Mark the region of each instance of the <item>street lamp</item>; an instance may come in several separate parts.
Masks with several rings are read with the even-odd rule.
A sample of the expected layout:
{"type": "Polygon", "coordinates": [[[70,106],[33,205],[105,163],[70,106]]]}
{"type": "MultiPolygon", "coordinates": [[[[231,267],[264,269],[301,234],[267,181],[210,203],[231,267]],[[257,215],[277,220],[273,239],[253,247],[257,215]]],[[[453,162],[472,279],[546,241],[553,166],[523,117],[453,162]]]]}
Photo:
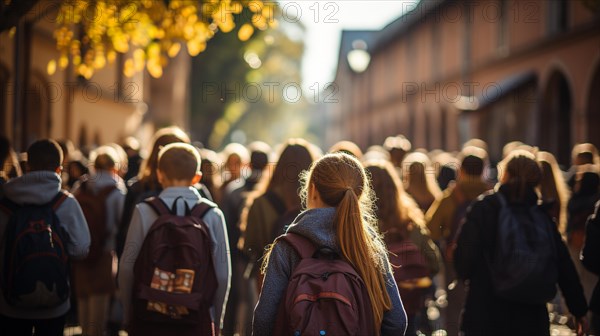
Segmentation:
{"type": "Polygon", "coordinates": [[[364,72],[367,68],[369,64],[371,59],[370,55],[367,51],[367,45],[365,41],[361,40],[355,40],[352,44],[353,49],[348,53],[347,58],[350,68],[356,73],[360,73],[364,72]]]}

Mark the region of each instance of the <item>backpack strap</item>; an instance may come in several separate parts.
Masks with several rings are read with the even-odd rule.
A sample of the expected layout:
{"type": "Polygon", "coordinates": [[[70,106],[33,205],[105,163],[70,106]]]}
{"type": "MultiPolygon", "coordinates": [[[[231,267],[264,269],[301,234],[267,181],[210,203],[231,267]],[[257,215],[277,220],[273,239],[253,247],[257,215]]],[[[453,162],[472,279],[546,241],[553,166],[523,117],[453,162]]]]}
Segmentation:
{"type": "Polygon", "coordinates": [[[272,191],[266,191],[264,195],[265,197],[273,207],[275,209],[279,216],[283,215],[286,211],[286,206],[282,199],[274,192],[272,191]]]}
{"type": "Polygon", "coordinates": [[[51,205],[52,203],[52,207],[53,211],[56,211],[68,197],[71,194],[64,190],[62,190],[58,192],[58,193],[50,202],[51,205]]]}
{"type": "Polygon", "coordinates": [[[155,212],[158,216],[164,215],[171,214],[171,211],[168,207],[160,197],[152,197],[145,200],[144,199],[144,203],[151,207],[155,212]]]}
{"type": "MultiPolygon", "coordinates": [[[[100,199],[104,199],[108,197],[113,190],[117,189],[118,188],[114,185],[109,185],[99,190],[95,195],[100,199]]],[[[92,193],[94,192],[90,190],[89,185],[89,180],[90,180],[88,175],[84,175],[80,180],[81,182],[80,187],[79,187],[82,192],[87,193],[92,193]]]]}
{"type": "Polygon", "coordinates": [[[210,209],[214,208],[214,206],[208,203],[199,201],[191,210],[190,215],[197,218],[203,218],[210,209]]]}
{"type": "Polygon", "coordinates": [[[98,192],[98,197],[102,199],[106,199],[113,191],[117,189],[118,188],[114,185],[110,185],[103,188],[98,192]]]}
{"type": "Polygon", "coordinates": [[[293,247],[296,252],[297,252],[301,259],[311,258],[313,256],[317,249],[312,241],[298,234],[292,233],[286,233],[278,238],[277,240],[281,240],[285,241],[293,247]]]}

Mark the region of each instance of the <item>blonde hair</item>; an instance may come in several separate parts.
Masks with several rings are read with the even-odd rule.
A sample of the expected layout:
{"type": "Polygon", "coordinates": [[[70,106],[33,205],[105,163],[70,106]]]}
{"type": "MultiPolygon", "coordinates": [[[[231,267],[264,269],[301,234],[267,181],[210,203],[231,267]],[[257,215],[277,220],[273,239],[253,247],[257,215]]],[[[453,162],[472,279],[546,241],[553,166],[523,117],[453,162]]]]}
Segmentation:
{"type": "Polygon", "coordinates": [[[423,210],[425,212],[428,210],[422,207],[428,203],[427,209],[437,199],[441,198],[442,193],[435,180],[435,175],[431,169],[432,167],[430,159],[425,154],[418,152],[414,152],[407,155],[403,160],[402,169],[404,177],[403,182],[407,185],[405,189],[407,193],[411,195],[423,210]]]}
{"type": "Polygon", "coordinates": [[[544,201],[554,198],[559,204],[559,215],[557,219],[559,231],[563,234],[566,232],[567,212],[567,206],[570,194],[561,171],[555,158],[551,153],[542,151],[537,154],[537,158],[542,172],[540,185],[539,186],[541,196],[544,201]]]}
{"type": "Polygon", "coordinates": [[[389,262],[386,256],[386,249],[377,228],[377,219],[373,212],[373,197],[369,179],[360,163],[356,158],[344,153],[327,154],[312,165],[310,172],[305,177],[302,192],[303,197],[307,198],[309,186],[314,185],[324,203],[335,208],[334,227],[338,245],[343,256],[355,269],[364,282],[371,301],[375,326],[374,334],[379,334],[384,312],[390,310],[392,306],[391,300],[387,292],[384,274],[390,269],[389,262]]]}

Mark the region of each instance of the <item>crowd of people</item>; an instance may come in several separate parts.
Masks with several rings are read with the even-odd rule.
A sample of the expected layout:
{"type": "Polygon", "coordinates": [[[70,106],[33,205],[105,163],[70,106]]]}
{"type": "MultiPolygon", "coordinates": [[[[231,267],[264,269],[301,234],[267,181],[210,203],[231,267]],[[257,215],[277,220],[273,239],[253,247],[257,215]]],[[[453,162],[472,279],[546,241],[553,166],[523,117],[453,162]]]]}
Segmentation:
{"type": "Polygon", "coordinates": [[[439,333],[455,335],[550,335],[551,323],[565,324],[579,335],[600,333],[600,289],[595,289],[600,271],[600,217],[595,214],[600,196],[600,161],[597,148],[587,142],[573,147],[571,167],[560,167],[553,154],[517,141],[504,145],[502,161],[492,164],[485,141],[472,138],[457,152],[416,149],[400,134],[364,151],[350,141],[341,141],[325,151],[303,139],[291,139],[272,148],[267,143],[229,144],[219,154],[194,142],[178,127],[159,129],[146,150],[133,138],[91,149],[76,149],[70,141],[38,140],[23,153],[15,153],[6,137],[0,136],[0,288],[0,324],[7,335],[62,335],[65,326],[80,326],[83,335],[117,335],[121,329],[132,335],[252,335],[311,334],[427,335],[439,333]]]}

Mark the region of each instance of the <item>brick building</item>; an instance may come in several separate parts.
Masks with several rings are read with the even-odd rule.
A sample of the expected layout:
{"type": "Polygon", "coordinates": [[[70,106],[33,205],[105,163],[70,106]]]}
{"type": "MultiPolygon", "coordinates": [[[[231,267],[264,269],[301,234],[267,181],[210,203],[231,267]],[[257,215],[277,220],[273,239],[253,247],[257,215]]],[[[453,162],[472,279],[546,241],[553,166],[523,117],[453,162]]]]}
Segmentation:
{"type": "Polygon", "coordinates": [[[437,148],[456,151],[468,138],[479,137],[489,142],[491,159],[500,158],[502,145],[509,141],[520,140],[555,153],[561,164],[569,164],[570,150],[575,143],[589,141],[600,145],[600,4],[594,1],[542,0],[498,0],[476,1],[425,0],[406,4],[408,12],[379,31],[343,31],[335,82],[338,90],[339,104],[330,104],[328,114],[328,143],[343,138],[355,141],[362,147],[382,143],[386,136],[402,133],[410,138],[414,147],[437,148]],[[358,40],[366,42],[371,61],[365,71],[358,72],[351,69],[347,56],[358,40]]]}

